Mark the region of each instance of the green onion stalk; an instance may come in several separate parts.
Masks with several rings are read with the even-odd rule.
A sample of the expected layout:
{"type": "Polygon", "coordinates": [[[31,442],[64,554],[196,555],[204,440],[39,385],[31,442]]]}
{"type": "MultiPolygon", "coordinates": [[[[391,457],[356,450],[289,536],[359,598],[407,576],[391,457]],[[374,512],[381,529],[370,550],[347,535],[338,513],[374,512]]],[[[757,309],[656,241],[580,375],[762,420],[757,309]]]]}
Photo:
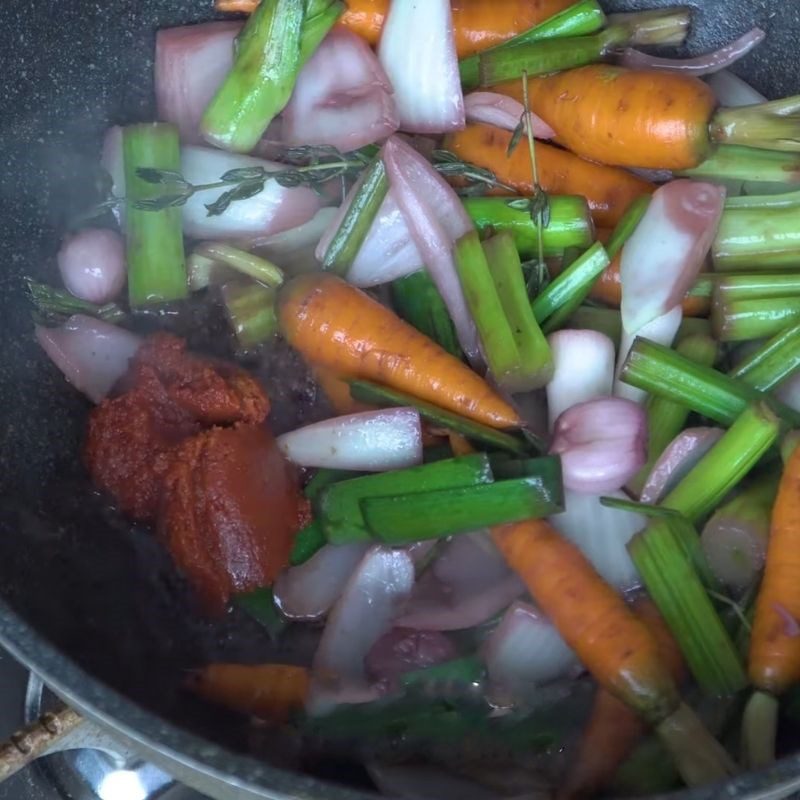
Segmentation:
{"type": "Polygon", "coordinates": [[[132,308],[184,299],[189,294],[185,260],[181,208],[170,207],[153,210],[141,206],[161,193],[161,187],[143,180],[137,170],[148,168],[180,172],[180,155],[178,131],[174,125],[163,123],[146,123],[126,127],[123,131],[123,154],[126,184],[126,248],[129,302],[132,308]]]}
{"type": "Polygon", "coordinates": [[[603,245],[598,242],[581,255],[559,274],[533,302],[532,307],[535,318],[542,325],[546,334],[564,325],[587,297],[594,283],[602,272],[610,263],[610,259],[603,245]]]}
{"type": "MultiPolygon", "coordinates": [[[[627,488],[636,496],[640,494],[654,466],[670,442],[684,429],[691,410],[685,405],[660,396],[652,395],[647,400],[648,430],[648,439],[647,460],[644,466],[629,483],[627,488]]],[[[692,362],[709,367],[713,366],[717,358],[718,348],[716,341],[709,336],[700,334],[686,337],[678,342],[675,348],[678,354],[692,362]]]]}
{"type": "Polygon", "coordinates": [[[205,138],[217,146],[236,152],[250,152],[256,145],[271,122],[289,101],[299,71],[343,10],[343,4],[338,2],[314,2],[308,10],[306,0],[274,0],[260,3],[247,21],[238,39],[233,67],[205,111],[201,125],[205,138]]]}
{"type": "MultiPolygon", "coordinates": [[[[483,53],[491,53],[506,52],[512,48],[521,45],[544,40],[587,35],[598,31],[606,24],[606,16],[596,0],[581,0],[539,24],[497,46],[487,49],[483,53]]],[[[477,88],[480,84],[480,56],[477,54],[461,60],[459,66],[462,86],[465,91],[477,88]]]]}
{"type": "Polygon", "coordinates": [[[763,338],[773,336],[800,320],[800,295],[792,297],[761,298],[741,300],[729,300],[724,297],[713,304],[711,318],[715,334],[721,342],[737,342],[763,338]]]}
{"type": "Polygon", "coordinates": [[[589,35],[530,41],[510,47],[500,47],[478,54],[478,81],[480,86],[490,87],[502,82],[519,78],[526,74],[531,77],[577,67],[603,60],[620,48],[633,45],[681,44],[687,33],[688,12],[683,8],[617,16],[605,30],[589,35]]]}
{"type": "Polygon", "coordinates": [[[794,428],[800,426],[800,415],[784,404],[744,383],[709,367],[695,363],[673,350],[645,339],[637,338],[622,368],[620,380],[654,395],[661,396],[687,406],[693,410],[726,426],[732,425],[747,407],[755,402],[764,401],[787,423],[794,428]]]}
{"type": "Polygon", "coordinates": [[[702,689],[713,696],[729,695],[741,690],[748,682],[735,646],[723,624],[700,579],[685,548],[684,541],[697,535],[690,522],[677,515],[650,521],[647,527],[629,542],[628,550],[653,600],[659,608],[677,641],[693,675],[702,689]]]}
{"type": "Polygon", "coordinates": [[[780,423],[776,415],[764,404],[758,403],[745,409],[725,434],[669,494],[661,502],[661,506],[678,511],[689,520],[696,522],[704,518],[714,510],[730,491],[738,485],[777,441],[780,431],[780,423]]]}
{"type": "Polygon", "coordinates": [[[232,282],[224,285],[221,289],[223,307],[240,347],[247,349],[264,343],[274,338],[278,331],[278,323],[276,309],[276,295],[275,290],[255,282],[242,283],[232,282]]]}
{"type": "Polygon", "coordinates": [[[729,373],[730,377],[741,381],[760,391],[769,391],[800,369],[800,322],[783,330],[766,342],[748,357],[736,365],[729,373]]]}
{"type": "MultiPolygon", "coordinates": [[[[462,204],[483,238],[506,231],[511,233],[520,256],[523,260],[538,258],[540,233],[538,224],[530,212],[530,198],[482,197],[463,198],[462,204]]],[[[549,223],[541,229],[542,256],[559,258],[568,247],[576,247],[583,251],[591,247],[594,242],[594,228],[589,208],[585,198],[577,196],[549,196],[549,223]]]]}
{"type": "Polygon", "coordinates": [[[399,316],[460,360],[463,356],[452,321],[439,291],[425,269],[394,281],[391,285],[392,305],[399,316]]]}
{"type": "Polygon", "coordinates": [[[483,242],[484,252],[495,287],[518,350],[519,361],[516,373],[503,383],[509,391],[529,391],[546,385],[552,377],[554,366],[551,350],[529,301],[520,258],[511,234],[505,231],[483,242]]]}

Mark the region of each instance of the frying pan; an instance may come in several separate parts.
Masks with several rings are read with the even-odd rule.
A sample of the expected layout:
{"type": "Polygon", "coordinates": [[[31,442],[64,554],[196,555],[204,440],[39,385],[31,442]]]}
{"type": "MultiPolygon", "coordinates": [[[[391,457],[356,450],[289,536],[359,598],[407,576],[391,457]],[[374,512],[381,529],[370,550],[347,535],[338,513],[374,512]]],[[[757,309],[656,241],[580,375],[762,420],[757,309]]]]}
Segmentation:
{"type": "MultiPolygon", "coordinates": [[[[270,645],[255,624],[235,613],[212,623],[198,615],[185,585],[147,531],[129,526],[92,494],[77,457],[88,404],[66,385],[33,342],[30,311],[22,291],[24,275],[55,283],[54,254],[68,217],[89,201],[101,134],[108,124],[152,118],[151,83],[154,30],[213,17],[208,0],[7,0],[0,4],[0,149],[4,166],[0,187],[0,344],[0,643],[38,674],[68,702],[188,784],[216,798],[320,798],[324,800],[364,800],[365,788],[347,787],[316,776],[298,774],[247,755],[241,727],[223,713],[207,709],[178,691],[183,669],[210,660],[254,660],[270,658],[270,645]]],[[[697,0],[689,52],[699,52],[719,46],[757,23],[768,32],[767,42],[738,66],[739,72],[770,98],[800,91],[799,4],[796,0],[697,0]]],[[[762,773],[743,775],[725,787],[682,792],[684,798],[751,797],[800,781],[800,756],[791,756],[762,773]]],[[[662,0],[604,3],[613,11],[670,4],[662,0]]],[[[292,644],[300,656],[306,644],[301,636],[292,644]]]]}

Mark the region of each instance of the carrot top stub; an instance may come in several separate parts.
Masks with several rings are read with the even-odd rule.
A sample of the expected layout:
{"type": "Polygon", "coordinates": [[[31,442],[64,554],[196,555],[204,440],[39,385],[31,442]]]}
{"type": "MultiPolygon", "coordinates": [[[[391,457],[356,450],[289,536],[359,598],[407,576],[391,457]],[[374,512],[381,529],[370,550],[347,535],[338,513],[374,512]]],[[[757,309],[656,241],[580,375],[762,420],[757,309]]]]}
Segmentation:
{"type": "MultiPolygon", "coordinates": [[[[665,72],[633,70],[604,64],[594,64],[544,77],[528,79],[530,107],[557,132],[557,142],[583,157],[609,165],[676,170],[696,167],[710,150],[709,126],[716,106],[716,99],[708,85],[696,77],[665,72]]],[[[521,100],[522,89],[520,80],[499,85],[495,90],[521,100]]]]}
{"type": "Polygon", "coordinates": [[[545,520],[530,520],[498,527],[492,530],[493,539],[511,567],[520,575],[537,604],[554,623],[563,637],[601,686],[633,708],[649,723],[657,725],[677,709],[680,701],[676,686],[655,639],[644,622],[633,613],[616,591],[601,578],[578,548],[558,534],[545,520]]]}
{"type": "Polygon", "coordinates": [[[756,688],[778,696],[800,680],[800,639],[796,624],[800,617],[800,446],[793,451],[785,467],[772,513],[766,564],[756,607],[749,654],[749,676],[756,688]]]}
{"type": "Polygon", "coordinates": [[[494,428],[512,428],[521,425],[520,417],[511,405],[498,395],[482,377],[364,292],[331,274],[315,273],[296,277],[282,289],[279,299],[279,321],[284,338],[313,366],[325,367],[348,379],[363,379],[382,384],[494,428]]]}

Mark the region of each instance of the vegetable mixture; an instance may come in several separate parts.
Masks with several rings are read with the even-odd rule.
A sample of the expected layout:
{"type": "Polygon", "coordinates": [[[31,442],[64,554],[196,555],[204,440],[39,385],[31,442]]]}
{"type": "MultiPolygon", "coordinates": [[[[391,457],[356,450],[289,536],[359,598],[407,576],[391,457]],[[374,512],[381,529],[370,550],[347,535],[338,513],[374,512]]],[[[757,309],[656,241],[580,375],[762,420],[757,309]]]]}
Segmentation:
{"type": "MultiPolygon", "coordinates": [[[[363,764],[377,789],[391,796],[449,796],[463,790],[573,798],[613,793],[644,794],[723,780],[737,771],[767,765],[788,748],[777,725],[797,723],[800,674],[800,438],[800,96],[768,101],[727,69],[765,38],[757,28],[714,53],[674,60],[647,48],[681,45],[692,26],[689,9],[671,8],[607,16],[593,0],[216,0],[229,19],[158,31],[154,65],[156,119],[108,129],[99,159],[108,174],[107,193],[80,214],[56,257],[63,286],[29,283],[38,341],[69,382],[92,402],[82,457],[94,485],[129,519],[148,524],[195,592],[199,613],[218,618],[234,603],[256,618],[279,646],[290,625],[316,631],[314,658],[262,664],[187,664],[186,690],[277,731],[298,770],[321,752],[363,764]],[[245,366],[284,349],[303,361],[318,397],[308,425],[286,427],[279,412],[299,402],[293,391],[262,387],[245,366]],[[194,302],[221,309],[231,331],[227,361],[192,350],[165,325],[194,302]]],[[[300,373],[277,370],[271,382],[289,388],[300,373]]]]}

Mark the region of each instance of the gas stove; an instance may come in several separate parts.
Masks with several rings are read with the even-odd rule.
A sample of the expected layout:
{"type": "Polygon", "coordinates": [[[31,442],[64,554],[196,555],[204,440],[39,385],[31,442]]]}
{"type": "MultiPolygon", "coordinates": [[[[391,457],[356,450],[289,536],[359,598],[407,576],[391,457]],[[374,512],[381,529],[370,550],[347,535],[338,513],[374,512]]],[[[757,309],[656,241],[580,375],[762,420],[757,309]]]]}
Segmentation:
{"type": "MultiPolygon", "coordinates": [[[[204,796],[178,783],[158,768],[143,761],[110,738],[93,739],[93,748],[69,749],[39,759],[0,785],[0,800],[155,800],[207,800],[204,796]]],[[[57,707],[59,702],[39,680],[0,648],[0,741],[39,717],[42,713],[57,707]]]]}

